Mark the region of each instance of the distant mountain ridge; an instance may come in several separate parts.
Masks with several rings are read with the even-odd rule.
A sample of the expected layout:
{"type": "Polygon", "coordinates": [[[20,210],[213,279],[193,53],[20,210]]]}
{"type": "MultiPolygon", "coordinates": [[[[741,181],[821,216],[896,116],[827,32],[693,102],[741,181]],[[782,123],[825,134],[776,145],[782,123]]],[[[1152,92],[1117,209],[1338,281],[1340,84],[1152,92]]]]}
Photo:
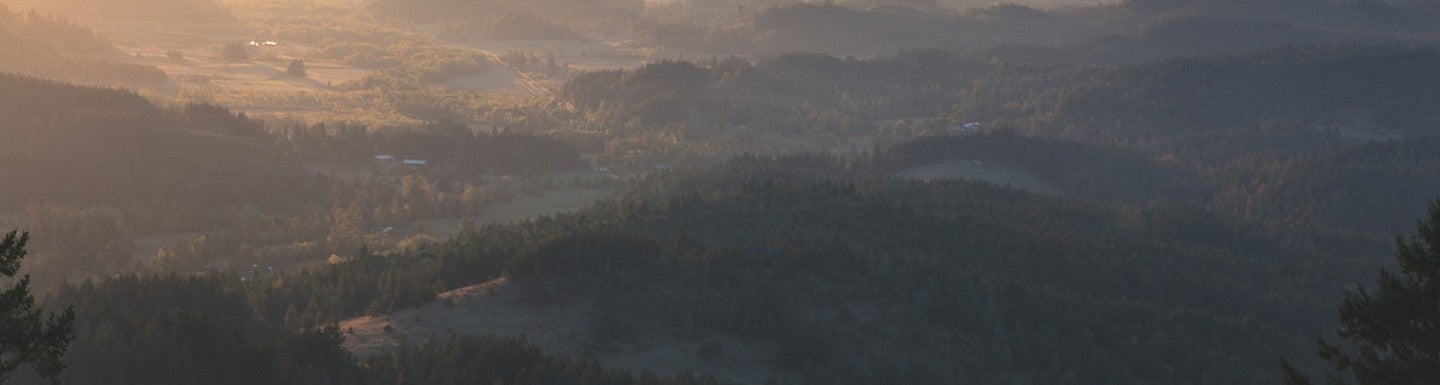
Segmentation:
{"type": "Polygon", "coordinates": [[[1159,60],[1171,57],[1249,52],[1286,46],[1347,45],[1368,45],[1422,41],[1391,35],[1374,33],[1319,30],[1267,19],[1238,19],[1204,16],[1188,16],[1164,20],[1144,26],[1134,32],[1102,35],[1082,42],[1050,47],[1017,45],[996,47],[979,52],[975,55],[1016,62],[1070,62],[1113,65],[1118,64],[1134,64],[1159,60]]]}
{"type": "Polygon", "coordinates": [[[1130,13],[1138,20],[1150,20],[1183,16],[1201,16],[1246,19],[1258,19],[1273,20],[1315,29],[1345,31],[1360,31],[1411,34],[1431,33],[1440,30],[1440,26],[1433,22],[1440,8],[1429,2],[1413,1],[1345,0],[1339,1],[1321,0],[1131,0],[1123,4],[1111,7],[1100,7],[1130,13]]]}
{"type": "Polygon", "coordinates": [[[922,6],[847,6],[842,3],[795,3],[763,8],[750,15],[743,28],[678,32],[683,26],[667,25],[665,33],[641,34],[641,40],[679,50],[705,50],[765,55],[800,51],[847,55],[883,55],[910,49],[938,49],[965,52],[1022,48],[1036,55],[1100,64],[1119,64],[1195,54],[1238,52],[1289,45],[1325,45],[1378,44],[1402,40],[1431,39],[1440,31],[1440,6],[1427,2],[1405,2],[1301,0],[1136,0],[1122,3],[1041,9],[1015,5],[999,5],[956,11],[930,9],[922,6]]]}

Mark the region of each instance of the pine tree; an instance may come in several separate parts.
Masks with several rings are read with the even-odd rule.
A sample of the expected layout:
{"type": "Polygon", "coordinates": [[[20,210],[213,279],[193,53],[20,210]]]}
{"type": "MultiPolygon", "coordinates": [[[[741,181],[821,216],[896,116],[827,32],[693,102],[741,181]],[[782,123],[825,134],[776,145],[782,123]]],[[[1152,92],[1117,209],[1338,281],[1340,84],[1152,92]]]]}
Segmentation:
{"type": "MultiPolygon", "coordinates": [[[[74,312],[68,309],[62,314],[50,314],[35,308],[35,299],[30,290],[30,277],[26,275],[0,293],[0,382],[22,366],[29,366],[42,376],[54,380],[66,366],[62,359],[73,336],[72,327],[74,319],[74,312]]],[[[0,243],[0,274],[11,281],[19,271],[21,262],[26,255],[25,247],[29,235],[11,231],[0,243]]]]}
{"type": "MultiPolygon", "coordinates": [[[[1382,270],[1374,293],[1363,288],[1347,290],[1339,310],[1341,325],[1337,334],[1341,340],[1355,346],[1354,355],[1349,354],[1337,343],[1320,340],[1319,355],[1341,372],[1350,372],[1358,385],[1410,385],[1435,384],[1440,377],[1440,198],[1430,204],[1428,218],[1419,221],[1416,235],[1410,239],[1397,238],[1396,258],[1402,272],[1398,276],[1382,270]]],[[[1309,385],[1310,381],[1283,361],[1282,368],[1288,385],[1309,385]]],[[[1348,382],[1332,374],[1328,381],[1334,385],[1348,382]]]]}

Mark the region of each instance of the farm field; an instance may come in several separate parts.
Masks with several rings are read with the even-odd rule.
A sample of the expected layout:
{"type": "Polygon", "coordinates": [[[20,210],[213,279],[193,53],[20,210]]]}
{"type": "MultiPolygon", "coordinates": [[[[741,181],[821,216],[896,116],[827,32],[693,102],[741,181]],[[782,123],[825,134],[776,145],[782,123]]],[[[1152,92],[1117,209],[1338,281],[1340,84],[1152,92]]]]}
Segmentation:
{"type": "MultiPolygon", "coordinates": [[[[409,103],[439,104],[444,102],[428,95],[419,100],[409,100],[421,94],[445,90],[457,91],[452,100],[522,101],[555,85],[548,82],[538,82],[499,61],[497,56],[489,51],[436,41],[421,33],[384,26],[358,12],[332,24],[318,19],[275,17],[274,10],[297,5],[282,1],[234,4],[244,10],[235,22],[215,24],[167,24],[160,28],[146,23],[123,21],[97,21],[93,28],[127,56],[107,59],[159,68],[170,80],[164,84],[148,84],[136,91],[165,104],[215,103],[257,118],[297,122],[343,122],[367,124],[376,127],[402,127],[423,124],[432,116],[401,105],[409,103]],[[437,68],[454,65],[440,62],[415,64],[406,61],[412,57],[428,55],[453,60],[461,52],[472,52],[480,58],[479,66],[454,75],[413,73],[418,67],[437,68]],[[335,52],[336,46],[386,44],[407,49],[370,57],[358,61],[335,52]],[[389,83],[397,76],[429,79],[407,85],[416,89],[374,88],[377,78],[389,83]],[[319,39],[289,32],[296,28],[313,28],[303,23],[323,23],[329,37],[319,39]],[[245,44],[248,58],[228,61],[222,54],[222,46],[235,43],[245,44]],[[305,63],[304,77],[287,74],[287,68],[294,59],[305,63]],[[379,40],[365,42],[363,35],[379,40]]],[[[305,9],[325,9],[333,13],[338,6],[317,4],[305,9]]],[[[473,115],[478,111],[449,111],[453,114],[473,115]]]]}

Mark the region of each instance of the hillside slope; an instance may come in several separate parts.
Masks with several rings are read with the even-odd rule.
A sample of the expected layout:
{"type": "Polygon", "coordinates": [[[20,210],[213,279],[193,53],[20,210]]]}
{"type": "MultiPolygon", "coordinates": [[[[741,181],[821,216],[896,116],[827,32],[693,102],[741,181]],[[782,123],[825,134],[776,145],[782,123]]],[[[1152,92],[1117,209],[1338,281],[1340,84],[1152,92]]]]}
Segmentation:
{"type": "MultiPolygon", "coordinates": [[[[420,306],[436,297],[431,281],[446,291],[506,276],[527,299],[505,309],[537,317],[554,312],[584,314],[585,326],[557,322],[544,334],[573,339],[602,360],[653,342],[648,349],[695,352],[709,341],[756,341],[722,349],[721,357],[748,357],[760,352],[771,375],[808,381],[862,383],[893,379],[923,383],[1009,383],[1019,380],[1080,383],[1268,383],[1276,377],[1267,357],[1306,348],[1311,334],[1322,329],[1335,294],[1332,284],[1384,261],[1362,257],[1384,242],[1320,229],[1289,229],[1225,221],[1199,212],[1166,209],[1120,210],[1083,205],[977,183],[850,179],[840,165],[821,158],[738,159],[712,170],[653,177],[610,202],[578,213],[516,226],[487,228],[432,251],[395,260],[366,259],[344,269],[317,273],[317,286],[289,292],[360,300],[316,312],[314,317],[420,306]],[[390,278],[345,289],[330,287],[324,281],[364,282],[383,271],[390,278]]],[[[489,310],[441,301],[422,312],[403,312],[381,321],[358,319],[344,323],[360,327],[352,338],[375,342],[378,326],[393,325],[398,333],[455,325],[453,332],[514,334],[489,310]],[[428,319],[461,315],[480,310],[469,321],[428,319]]]]}
{"type": "Polygon", "coordinates": [[[8,199],[0,204],[13,205],[42,201],[59,203],[108,204],[119,205],[164,202],[175,207],[261,201],[257,196],[279,197],[287,194],[300,172],[299,162],[262,139],[265,135],[260,124],[215,106],[197,105],[174,109],[160,108],[129,91],[75,86],[11,75],[0,75],[0,134],[22,140],[0,142],[0,155],[7,167],[0,169],[0,178],[9,181],[0,190],[8,199]]]}
{"type": "Polygon", "coordinates": [[[11,10],[0,2],[0,39],[6,42],[5,55],[0,55],[0,73],[16,73],[90,84],[136,84],[153,85],[168,81],[166,75],[155,67],[124,63],[120,60],[121,53],[106,40],[88,28],[61,17],[43,15],[34,11],[23,13],[11,10]]]}

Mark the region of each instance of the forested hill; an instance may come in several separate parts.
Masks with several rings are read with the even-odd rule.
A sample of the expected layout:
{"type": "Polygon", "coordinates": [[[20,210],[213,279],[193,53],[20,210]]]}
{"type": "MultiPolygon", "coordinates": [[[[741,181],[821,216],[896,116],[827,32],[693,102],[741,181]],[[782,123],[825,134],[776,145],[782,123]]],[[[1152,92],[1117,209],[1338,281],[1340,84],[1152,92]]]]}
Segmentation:
{"type": "Polygon", "coordinates": [[[707,139],[727,128],[746,127],[764,135],[814,134],[847,135],[885,130],[879,121],[944,116],[943,122],[977,122],[1016,129],[1026,134],[1095,143],[1123,145],[1160,153],[1175,153],[1180,159],[1213,165],[1224,164],[1235,156],[1271,146],[1271,151],[1294,154],[1349,141],[1436,134],[1434,122],[1440,121],[1440,85],[1430,73],[1440,65],[1440,49],[1423,45],[1388,45],[1375,47],[1315,47],[1271,49],[1254,53],[1192,57],[1114,68],[1099,68],[1070,65],[1020,65],[937,51],[915,51],[865,60],[817,54],[785,54],[757,61],[658,62],[628,71],[600,71],[573,77],[561,89],[561,97],[615,132],[667,130],[686,138],[707,139]],[[1227,144],[1239,135],[1250,139],[1227,144]]]}
{"type": "Polygon", "coordinates": [[[754,1],[741,8],[731,26],[702,27],[708,21],[643,23],[637,30],[637,41],[679,51],[761,55],[794,52],[819,52],[837,55],[883,55],[911,49],[937,49],[964,52],[980,52],[1005,57],[1107,64],[1129,63],[1209,53],[1229,53],[1291,45],[1320,44],[1372,44],[1401,39],[1434,40],[1429,36],[1440,31],[1432,20],[1440,16],[1440,10],[1430,1],[1389,2],[1383,1],[1277,0],[1140,0],[1103,2],[1067,7],[1030,8],[1010,2],[952,11],[935,10],[933,6],[890,6],[867,2],[793,2],[777,4],[754,1]]]}
{"type": "Polygon", "coordinates": [[[29,202],[48,202],[68,204],[165,205],[176,208],[272,201],[294,193],[300,173],[299,161],[268,140],[261,124],[216,106],[194,105],[174,109],[158,107],[129,91],[75,86],[13,75],[0,75],[0,136],[25,139],[0,141],[1,180],[0,193],[8,198],[2,204],[23,206],[29,202]]]}
{"type": "Polygon", "coordinates": [[[738,152],[856,151],[853,137],[890,154],[890,171],[954,160],[995,161],[1025,169],[1077,199],[1116,203],[1185,203],[1262,221],[1316,221],[1328,225],[1395,235],[1408,229],[1407,214],[1422,209],[1440,183],[1440,179],[1423,171],[1435,164],[1421,150],[1440,133],[1440,83],[1431,73],[1440,66],[1440,48],[1422,45],[1389,45],[1372,47],[1291,47],[1241,54],[1199,56],[1112,68],[1059,64],[1017,64],[937,51],[916,51],[872,59],[839,58],[820,54],[787,54],[755,61],[656,62],[633,70],[595,72],[573,77],[559,95],[587,119],[576,130],[597,126],[633,140],[609,149],[615,162],[646,158],[620,156],[626,151],[666,154],[669,161],[700,163],[738,152]],[[991,133],[977,137],[904,141],[915,136],[974,135],[960,128],[971,121],[991,133]],[[654,140],[659,134],[674,136],[678,141],[654,140]]]}
{"type": "Polygon", "coordinates": [[[1328,45],[1332,46],[1363,45],[1427,41],[1422,38],[1409,38],[1379,33],[1318,29],[1300,26],[1269,19],[1229,18],[1183,14],[1172,18],[1165,18],[1135,29],[1099,35],[1069,44],[1046,46],[1007,44],[979,51],[973,55],[1020,63],[1033,62],[1056,63],[1086,63],[1100,65],[1116,65],[1137,64],[1173,58],[1211,54],[1239,53],[1292,46],[1328,45]]]}
{"type": "Polygon", "coordinates": [[[129,91],[77,86],[12,75],[0,75],[0,137],[13,139],[0,140],[0,197],[0,212],[8,218],[17,218],[30,230],[37,232],[26,268],[37,276],[37,287],[51,287],[64,279],[113,274],[144,263],[133,258],[136,235],[164,231],[205,231],[237,219],[229,216],[243,208],[250,212],[293,212],[316,201],[317,181],[303,174],[300,160],[263,131],[261,124],[217,106],[199,104],[173,108],[159,107],[129,91]]]}
{"type": "Polygon", "coordinates": [[[895,174],[911,168],[981,161],[1016,167],[1055,185],[1067,197],[1090,202],[1132,205],[1162,204],[1199,207],[1241,218],[1280,223],[1308,223],[1387,235],[1399,234],[1414,223],[1406,214],[1422,211],[1440,188],[1440,160],[1434,150],[1440,143],[1440,136],[1426,136],[1381,142],[1332,142],[1333,148],[1322,148],[1289,157],[1277,157],[1266,148],[1246,154],[1227,166],[1214,169],[1153,158],[1133,149],[1089,145],[1070,141],[1030,138],[1004,131],[960,137],[932,137],[912,141],[878,152],[872,165],[879,174],[895,174]]]}
{"type": "Polygon", "coordinates": [[[115,62],[109,60],[121,55],[110,43],[87,27],[75,23],[65,18],[33,11],[25,12],[13,11],[4,4],[0,2],[0,41],[6,41],[5,54],[0,56],[0,72],[13,72],[36,76],[96,84],[126,83],[133,84],[149,84],[162,83],[168,80],[164,73],[153,67],[115,62]]]}
{"type": "Polygon", "coordinates": [[[1234,1],[1226,0],[1128,0],[1114,6],[1102,7],[1097,11],[1110,12],[1141,20],[1191,15],[1231,18],[1245,20],[1271,20],[1320,30],[1385,32],[1401,34],[1418,34],[1433,33],[1436,27],[1433,22],[1436,15],[1440,15],[1440,8],[1430,1],[1391,1],[1273,0],[1234,1]]]}
{"type": "Polygon", "coordinates": [[[937,51],[916,51],[866,60],[812,54],[786,54],[757,61],[659,62],[628,71],[604,71],[575,76],[562,87],[561,98],[585,112],[589,124],[599,124],[613,134],[626,135],[657,131],[718,145],[739,146],[749,152],[772,152],[795,145],[793,136],[831,140],[856,135],[884,136],[890,130],[935,130],[939,125],[981,121],[988,127],[1008,127],[1027,135],[1118,146],[1215,168],[1238,157],[1264,152],[1291,156],[1355,141],[1433,135],[1440,113],[1440,85],[1430,73],[1440,65],[1440,49],[1429,46],[1388,45],[1376,47],[1317,47],[1273,49],[1254,53],[1194,57],[1114,68],[1099,68],[1070,65],[1020,65],[937,51]],[[726,136],[733,130],[747,130],[764,139],[747,142],[726,136]],[[927,126],[926,121],[936,116],[945,118],[927,126]]]}
{"type": "Polygon", "coordinates": [[[780,4],[758,1],[743,7],[734,27],[700,28],[713,22],[700,20],[687,24],[657,22],[641,24],[637,35],[638,41],[684,52],[711,52],[748,55],[770,55],[793,52],[817,52],[838,55],[881,55],[916,49],[935,49],[967,51],[989,48],[998,45],[1050,45],[1077,42],[1109,30],[1095,26],[1087,17],[1042,11],[1021,6],[1002,5],[964,12],[922,10],[904,6],[876,6],[872,3],[839,5],[835,2],[784,2],[780,4]]]}
{"type": "Polygon", "coordinates": [[[1036,136],[1124,148],[1181,168],[1194,167],[1199,175],[1208,175],[1221,192],[1211,202],[1221,209],[1252,218],[1310,221],[1395,235],[1409,227],[1405,214],[1420,211],[1440,186],[1440,178],[1424,171],[1436,165],[1427,152],[1440,132],[1440,80],[1431,75],[1440,64],[1440,51],[1432,47],[1389,46],[1345,49],[1295,48],[1248,54],[1176,59],[1079,76],[1058,86],[1042,87],[1005,97],[966,100],[950,115],[957,119],[985,121],[1036,136]]]}
{"type": "Polygon", "coordinates": [[[313,198],[318,182],[302,176],[301,160],[348,163],[372,160],[377,151],[399,154],[424,154],[445,169],[511,174],[549,172],[578,166],[578,156],[572,146],[552,139],[524,134],[474,134],[462,125],[436,124],[417,128],[415,132],[369,133],[365,128],[340,125],[289,126],[269,133],[263,123],[216,105],[192,104],[175,107],[159,107],[132,91],[75,85],[17,75],[0,74],[0,136],[25,139],[0,141],[0,158],[6,165],[0,174],[8,182],[0,186],[5,197],[0,210],[14,210],[35,203],[153,207],[169,207],[166,211],[204,213],[214,208],[233,205],[265,207],[290,205],[313,198]]]}
{"type": "Polygon", "coordinates": [[[81,86],[0,73],[0,139],[0,222],[34,231],[26,272],[35,273],[37,288],[49,288],[64,280],[143,270],[196,272],[231,264],[281,266],[311,262],[380,242],[401,242],[374,234],[376,225],[392,226],[428,218],[472,215],[508,195],[508,187],[484,183],[478,175],[529,175],[575,169],[581,161],[573,146],[554,139],[521,133],[474,133],[463,125],[433,124],[405,132],[371,133],[365,127],[340,125],[278,125],[270,132],[261,122],[212,104],[161,107],[130,91],[81,86]],[[401,167],[400,160],[376,161],[375,154],[424,155],[429,167],[401,167]],[[334,170],[356,170],[342,175],[334,170]]]}
{"type": "Polygon", "coordinates": [[[920,138],[877,151],[869,165],[879,175],[892,175],[914,167],[959,162],[989,162],[1018,168],[1056,185],[1062,194],[1073,199],[1090,202],[1144,206],[1153,203],[1176,205],[1196,205],[1209,200],[1219,188],[1194,167],[1158,161],[1139,152],[1120,148],[1098,146],[1071,141],[1042,139],[1017,135],[1007,130],[966,136],[939,136],[920,138]]]}
{"type": "MultiPolygon", "coordinates": [[[[206,278],[156,277],[121,277],[64,288],[49,301],[74,306],[79,320],[75,329],[78,336],[65,360],[69,367],[61,379],[66,384],[178,385],[198,383],[228,385],[274,384],[413,384],[418,378],[430,384],[495,384],[714,385],[715,381],[693,376],[662,377],[607,371],[592,360],[547,356],[525,341],[473,337],[453,338],[361,360],[341,349],[342,332],[334,328],[286,328],[275,324],[275,315],[265,314],[235,276],[223,274],[206,278]]],[[[52,384],[23,372],[12,381],[24,384],[52,384]]]]}
{"type": "MultiPolygon", "coordinates": [[[[641,180],[611,201],[580,212],[509,226],[486,226],[446,244],[406,255],[357,255],[349,261],[249,285],[220,274],[221,286],[248,293],[235,296],[265,327],[291,331],[365,314],[380,314],[428,303],[440,292],[504,277],[544,293],[546,307],[585,302],[601,309],[593,327],[581,330],[602,353],[606,344],[623,343],[640,328],[687,338],[724,335],[777,345],[766,368],[780,378],[815,383],[956,383],[1199,384],[1203,383],[1264,384],[1279,380],[1272,363],[1279,354],[1310,350],[1313,336],[1328,326],[1338,282],[1351,282],[1380,265],[1384,240],[1306,226],[1274,226],[1226,220],[1197,210],[1105,208],[976,183],[956,181],[923,182],[858,176],[864,165],[825,157],[740,158],[703,171],[664,173],[641,180]]],[[[219,332],[207,325],[214,306],[178,305],[172,311],[197,326],[179,329],[149,328],[162,319],[91,318],[76,351],[70,379],[86,379],[107,364],[105,352],[143,346],[163,352],[162,344],[186,344],[198,360],[221,360],[203,345],[188,345],[196,336],[219,332]],[[117,340],[107,331],[140,328],[156,335],[145,341],[117,340]]],[[[85,303],[113,291],[84,287],[54,303],[85,303]]],[[[148,277],[107,283],[146,287],[173,283],[148,277]]],[[[406,351],[414,359],[440,359],[423,349],[406,351]]],[[[166,378],[168,368],[148,370],[143,378],[166,378]]],[[[151,368],[141,356],[134,357],[135,368],[151,368]]],[[[269,337],[234,334],[240,342],[269,337]]]]}
{"type": "MultiPolygon", "coordinates": [[[[1429,75],[1440,63],[1440,49],[1421,46],[1388,46],[1368,48],[1288,48],[1257,53],[1176,59],[1118,69],[1087,79],[1076,79],[1056,89],[1055,98],[1024,116],[1045,116],[1052,129],[1072,127],[1062,135],[1086,141],[1125,141],[1135,143],[1157,143],[1180,151],[1206,148],[1179,140],[1202,134],[1240,134],[1261,135],[1293,128],[1317,134],[1366,138],[1390,135],[1426,135],[1435,133],[1435,122],[1440,121],[1440,89],[1437,78],[1429,75]]],[[[983,111],[961,109],[956,113],[986,119],[983,111]]]]}
{"type": "Polygon", "coordinates": [[[1254,218],[1278,218],[1372,231],[1383,234],[1398,234],[1405,229],[1414,226],[1414,219],[1403,214],[1421,212],[1440,188],[1440,135],[1405,140],[1362,144],[1300,157],[1277,168],[1260,170],[1253,173],[1235,173],[1243,176],[1229,181],[1230,187],[1216,199],[1227,211],[1254,218]]]}

